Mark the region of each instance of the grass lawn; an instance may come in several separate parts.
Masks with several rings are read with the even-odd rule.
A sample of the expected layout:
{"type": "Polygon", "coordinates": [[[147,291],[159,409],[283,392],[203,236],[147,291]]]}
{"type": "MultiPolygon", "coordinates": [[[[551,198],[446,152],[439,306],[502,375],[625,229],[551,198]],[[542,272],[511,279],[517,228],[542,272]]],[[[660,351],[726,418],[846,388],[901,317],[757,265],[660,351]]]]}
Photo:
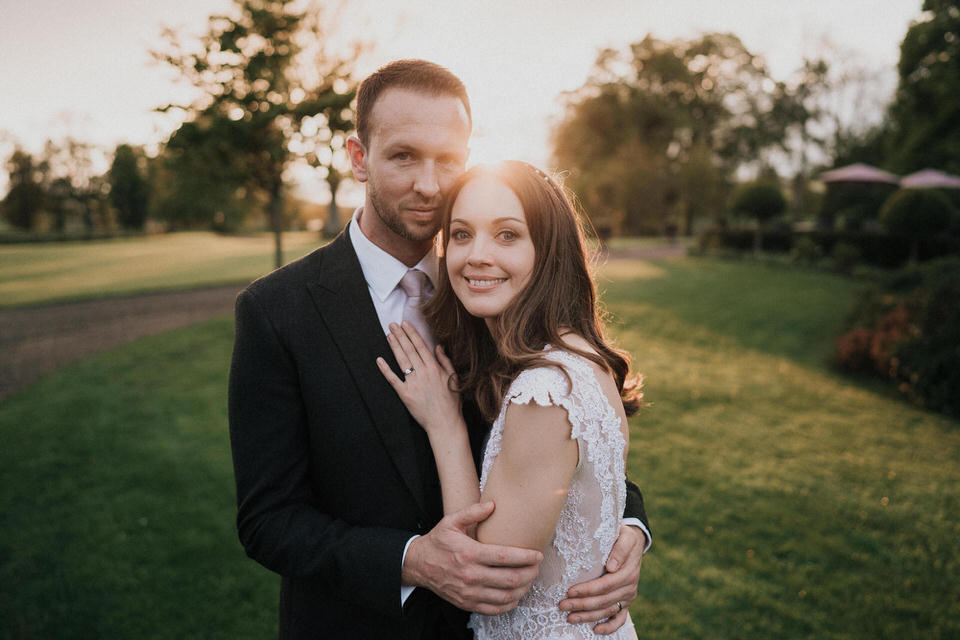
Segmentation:
{"type": "MultiPolygon", "coordinates": [[[[832,331],[856,284],[826,274],[692,259],[668,263],[613,262],[599,273],[618,341],[632,352],[635,367],[646,374],[647,409],[631,422],[630,474],[644,489],[656,543],[643,568],[639,598],[631,610],[643,638],[872,638],[957,637],[960,632],[960,555],[955,544],[960,532],[960,424],[907,406],[885,393],[835,375],[823,364],[832,331]]],[[[225,413],[225,389],[233,323],[227,318],[143,340],[72,365],[0,404],[0,627],[0,636],[19,638],[261,638],[275,636],[277,578],[245,558],[234,533],[234,499],[225,413]]]]}
{"type": "MultiPolygon", "coordinates": [[[[90,298],[249,281],[273,269],[273,236],[267,233],[245,236],[228,236],[207,232],[183,232],[136,238],[78,242],[0,245],[0,308],[90,298]]],[[[285,262],[303,255],[320,244],[317,234],[312,232],[288,232],[283,235],[285,262]]]]}

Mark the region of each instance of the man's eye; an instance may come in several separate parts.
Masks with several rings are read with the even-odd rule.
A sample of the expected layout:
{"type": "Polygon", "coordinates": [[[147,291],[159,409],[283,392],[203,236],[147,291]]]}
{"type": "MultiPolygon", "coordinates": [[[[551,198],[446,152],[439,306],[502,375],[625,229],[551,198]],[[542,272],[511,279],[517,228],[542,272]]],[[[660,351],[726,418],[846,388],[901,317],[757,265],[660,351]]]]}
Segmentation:
{"type": "Polygon", "coordinates": [[[403,161],[409,160],[413,156],[408,152],[399,152],[393,155],[393,159],[403,161]]]}

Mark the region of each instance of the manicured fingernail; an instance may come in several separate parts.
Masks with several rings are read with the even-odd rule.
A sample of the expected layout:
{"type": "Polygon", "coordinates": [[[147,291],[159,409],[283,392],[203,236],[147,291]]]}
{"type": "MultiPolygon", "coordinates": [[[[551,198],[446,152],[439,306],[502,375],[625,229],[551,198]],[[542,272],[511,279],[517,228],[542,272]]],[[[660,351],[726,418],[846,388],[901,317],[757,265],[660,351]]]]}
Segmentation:
{"type": "Polygon", "coordinates": [[[615,571],[619,568],[619,564],[617,560],[615,559],[611,559],[609,563],[610,568],[610,572],[615,571]]]}

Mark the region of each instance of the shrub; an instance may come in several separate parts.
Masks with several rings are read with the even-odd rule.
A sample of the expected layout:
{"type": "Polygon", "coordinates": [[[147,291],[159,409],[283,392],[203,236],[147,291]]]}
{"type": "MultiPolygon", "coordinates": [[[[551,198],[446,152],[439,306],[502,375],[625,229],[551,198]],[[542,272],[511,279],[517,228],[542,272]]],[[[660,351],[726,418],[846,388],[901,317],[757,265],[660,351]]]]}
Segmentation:
{"type": "Polygon", "coordinates": [[[730,207],[733,212],[748,215],[760,221],[765,221],[773,218],[782,213],[786,208],[786,202],[780,190],[776,185],[768,183],[755,183],[742,187],[734,193],[730,207]]]}
{"type": "Polygon", "coordinates": [[[896,376],[900,383],[900,389],[924,406],[956,416],[960,416],[960,259],[955,258],[933,265],[919,291],[915,333],[898,345],[895,351],[896,376]]]}
{"type": "Polygon", "coordinates": [[[809,236],[801,236],[794,244],[791,254],[793,261],[805,264],[813,264],[817,262],[822,255],[822,251],[819,245],[809,236]]]}
{"type": "Polygon", "coordinates": [[[835,344],[835,363],[840,369],[850,372],[871,372],[897,385],[899,391],[922,406],[960,417],[960,258],[951,257],[899,272],[883,286],[867,290],[857,299],[835,344]]]}
{"type": "Polygon", "coordinates": [[[831,251],[831,256],[835,269],[843,273],[850,273],[854,267],[861,261],[861,252],[855,245],[845,242],[837,242],[831,251]]]}

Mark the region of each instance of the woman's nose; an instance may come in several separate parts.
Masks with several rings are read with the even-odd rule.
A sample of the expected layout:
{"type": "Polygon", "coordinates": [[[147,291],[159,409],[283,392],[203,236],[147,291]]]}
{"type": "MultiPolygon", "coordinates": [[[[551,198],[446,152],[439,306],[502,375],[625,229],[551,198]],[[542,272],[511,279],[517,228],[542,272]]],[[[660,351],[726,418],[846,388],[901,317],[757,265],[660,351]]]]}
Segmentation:
{"type": "Polygon", "coordinates": [[[467,257],[468,263],[475,265],[480,264],[488,264],[491,262],[490,253],[490,243],[482,237],[478,237],[471,243],[469,252],[467,257]]]}

